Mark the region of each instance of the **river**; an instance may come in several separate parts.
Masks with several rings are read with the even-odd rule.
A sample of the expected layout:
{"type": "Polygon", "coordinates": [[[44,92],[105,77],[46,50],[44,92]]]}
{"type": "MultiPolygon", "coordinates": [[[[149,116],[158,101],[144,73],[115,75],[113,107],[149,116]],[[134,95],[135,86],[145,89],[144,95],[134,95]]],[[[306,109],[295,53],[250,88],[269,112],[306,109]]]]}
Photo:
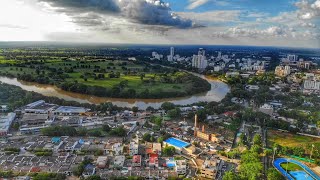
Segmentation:
{"type": "Polygon", "coordinates": [[[51,96],[60,98],[69,101],[74,101],[82,103],[91,103],[98,104],[106,102],[111,102],[115,105],[122,107],[131,107],[136,106],[140,109],[145,109],[149,106],[156,108],[159,108],[163,102],[171,102],[177,105],[185,105],[203,101],[217,101],[215,102],[221,101],[230,90],[227,84],[220,81],[214,80],[207,77],[200,75],[196,75],[208,81],[211,85],[211,89],[207,92],[194,95],[186,97],[173,98],[161,99],[132,99],[114,98],[110,98],[100,97],[89,95],[71,92],[65,91],[60,89],[55,86],[49,85],[45,85],[36,83],[17,80],[16,78],[11,78],[0,76],[0,82],[1,82],[21,87],[23,89],[29,91],[33,91],[41,94],[45,96],[51,96]]]}

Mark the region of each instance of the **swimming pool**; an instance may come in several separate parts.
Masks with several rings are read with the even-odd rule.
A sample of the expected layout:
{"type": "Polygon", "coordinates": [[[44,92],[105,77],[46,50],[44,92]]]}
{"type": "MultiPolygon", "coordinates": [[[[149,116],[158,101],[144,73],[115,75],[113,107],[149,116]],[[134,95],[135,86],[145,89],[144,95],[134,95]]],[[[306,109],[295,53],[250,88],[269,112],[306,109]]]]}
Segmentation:
{"type": "Polygon", "coordinates": [[[288,173],[295,178],[297,180],[314,180],[314,178],[312,178],[309,174],[304,171],[292,171],[288,173]]]}
{"type": "Polygon", "coordinates": [[[298,161],[292,159],[282,158],[277,158],[279,159],[275,159],[273,163],[274,167],[288,179],[291,180],[320,180],[320,177],[312,171],[309,167],[298,161]],[[292,171],[288,173],[286,170],[281,167],[282,162],[283,163],[287,163],[288,162],[293,163],[298,165],[304,169],[304,171],[292,171]]]}
{"type": "Polygon", "coordinates": [[[170,159],[167,159],[166,163],[167,167],[172,168],[176,166],[176,164],[173,158],[168,158],[170,159]]]}
{"type": "Polygon", "coordinates": [[[184,148],[190,145],[191,144],[184,141],[180,140],[176,138],[171,137],[164,141],[165,142],[170,145],[180,148],[184,148]]]}

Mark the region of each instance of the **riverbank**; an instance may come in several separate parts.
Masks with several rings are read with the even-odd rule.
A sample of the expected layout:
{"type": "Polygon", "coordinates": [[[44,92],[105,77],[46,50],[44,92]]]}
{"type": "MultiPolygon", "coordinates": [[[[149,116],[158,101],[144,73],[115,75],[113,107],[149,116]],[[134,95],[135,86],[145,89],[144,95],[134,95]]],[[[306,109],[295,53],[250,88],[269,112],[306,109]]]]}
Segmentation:
{"type": "Polygon", "coordinates": [[[126,107],[130,108],[135,106],[141,109],[145,109],[148,107],[159,108],[163,102],[171,102],[177,105],[186,105],[205,101],[209,102],[213,101],[218,102],[222,100],[230,90],[229,86],[221,81],[217,81],[209,79],[202,75],[196,75],[199,77],[208,81],[211,86],[210,90],[204,93],[197,94],[190,96],[178,98],[152,99],[133,99],[111,98],[105,98],[89,95],[65,91],[51,85],[46,85],[35,83],[30,82],[20,81],[15,78],[11,78],[0,76],[0,82],[21,87],[23,90],[36,92],[45,96],[54,97],[60,98],[69,101],[75,101],[80,103],[99,104],[107,102],[111,102],[115,105],[121,107],[126,107]]]}
{"type": "Polygon", "coordinates": [[[205,80],[196,76],[191,73],[157,65],[151,65],[147,63],[115,60],[114,61],[98,60],[90,60],[86,61],[45,61],[40,63],[32,61],[17,65],[5,66],[0,68],[0,75],[14,78],[25,81],[48,85],[54,85],[63,90],[82,94],[86,94],[101,97],[120,98],[133,99],[137,98],[142,99],[160,99],[167,98],[184,97],[195,94],[206,92],[210,90],[210,84],[205,80]]]}

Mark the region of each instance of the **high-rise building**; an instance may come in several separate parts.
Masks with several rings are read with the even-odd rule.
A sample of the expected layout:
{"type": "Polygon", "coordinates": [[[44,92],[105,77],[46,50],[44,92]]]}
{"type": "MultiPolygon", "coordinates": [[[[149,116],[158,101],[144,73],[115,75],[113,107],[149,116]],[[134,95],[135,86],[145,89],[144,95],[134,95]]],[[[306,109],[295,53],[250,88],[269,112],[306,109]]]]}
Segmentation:
{"type": "Polygon", "coordinates": [[[170,54],[173,58],[174,54],[174,47],[171,47],[170,50],[170,54]]]}
{"type": "Polygon", "coordinates": [[[293,54],[288,54],[287,56],[287,60],[290,61],[298,61],[298,56],[293,54]]]}
{"type": "Polygon", "coordinates": [[[167,56],[168,61],[173,61],[174,59],[174,47],[171,47],[170,50],[170,55],[167,56]]]}
{"type": "Polygon", "coordinates": [[[284,77],[290,75],[291,71],[291,70],[290,66],[277,66],[275,69],[275,75],[282,77],[284,77]]]}
{"type": "Polygon", "coordinates": [[[221,59],[222,55],[222,54],[219,50],[217,58],[220,59],[221,59]]]}
{"type": "Polygon", "coordinates": [[[291,69],[290,66],[285,66],[284,69],[284,76],[286,76],[290,74],[291,73],[291,69]]]}
{"type": "Polygon", "coordinates": [[[200,48],[198,52],[198,55],[193,55],[192,63],[192,67],[199,69],[205,69],[208,65],[208,61],[206,60],[205,51],[204,49],[200,48]]]}

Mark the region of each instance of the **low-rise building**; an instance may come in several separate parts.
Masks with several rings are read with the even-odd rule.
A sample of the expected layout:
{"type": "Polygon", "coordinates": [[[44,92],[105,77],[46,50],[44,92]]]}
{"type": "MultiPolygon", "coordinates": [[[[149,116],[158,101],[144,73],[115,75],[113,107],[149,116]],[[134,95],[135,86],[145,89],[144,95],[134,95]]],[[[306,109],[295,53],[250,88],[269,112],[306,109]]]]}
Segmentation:
{"type": "Polygon", "coordinates": [[[200,172],[200,176],[204,178],[211,179],[215,179],[216,173],[217,173],[218,161],[216,160],[205,160],[202,166],[201,167],[200,172]]]}
{"type": "Polygon", "coordinates": [[[43,114],[29,113],[25,113],[20,121],[21,125],[20,127],[20,131],[22,134],[31,133],[39,133],[42,128],[48,127],[49,123],[50,125],[52,121],[49,120],[48,114],[43,114]]]}
{"type": "Polygon", "coordinates": [[[89,109],[86,109],[82,107],[65,106],[61,106],[55,110],[54,111],[54,115],[69,116],[79,116],[84,114],[89,111],[87,110],[89,109]]]}
{"type": "Polygon", "coordinates": [[[259,111],[266,114],[271,115],[272,115],[274,110],[272,105],[268,104],[265,104],[259,108],[259,111]]]}
{"type": "Polygon", "coordinates": [[[135,142],[130,142],[129,147],[129,155],[131,156],[139,154],[139,144],[135,142]]]}
{"type": "Polygon", "coordinates": [[[184,175],[186,172],[187,168],[187,164],[186,160],[175,160],[176,165],[175,168],[176,173],[179,174],[184,175]]]}
{"type": "Polygon", "coordinates": [[[10,113],[6,116],[0,116],[0,136],[5,136],[9,133],[9,129],[16,116],[16,113],[10,113]]]}
{"type": "Polygon", "coordinates": [[[150,154],[149,157],[149,166],[152,167],[158,167],[159,165],[159,161],[158,154],[150,154]]]}
{"type": "Polygon", "coordinates": [[[9,111],[8,110],[8,106],[6,105],[0,105],[0,113],[3,112],[9,111]]]}
{"type": "Polygon", "coordinates": [[[106,168],[107,163],[108,159],[108,157],[106,156],[99,156],[97,159],[96,163],[97,167],[101,169],[106,168]]]}
{"type": "Polygon", "coordinates": [[[141,159],[142,159],[141,155],[134,155],[132,159],[132,166],[135,167],[141,167],[141,159]]]}
{"type": "Polygon", "coordinates": [[[113,168],[122,168],[124,165],[125,160],[125,156],[121,155],[122,156],[115,156],[114,159],[113,168]]]}
{"type": "Polygon", "coordinates": [[[161,143],[153,143],[152,149],[153,153],[155,153],[161,155],[162,147],[161,148],[161,143]]]}

